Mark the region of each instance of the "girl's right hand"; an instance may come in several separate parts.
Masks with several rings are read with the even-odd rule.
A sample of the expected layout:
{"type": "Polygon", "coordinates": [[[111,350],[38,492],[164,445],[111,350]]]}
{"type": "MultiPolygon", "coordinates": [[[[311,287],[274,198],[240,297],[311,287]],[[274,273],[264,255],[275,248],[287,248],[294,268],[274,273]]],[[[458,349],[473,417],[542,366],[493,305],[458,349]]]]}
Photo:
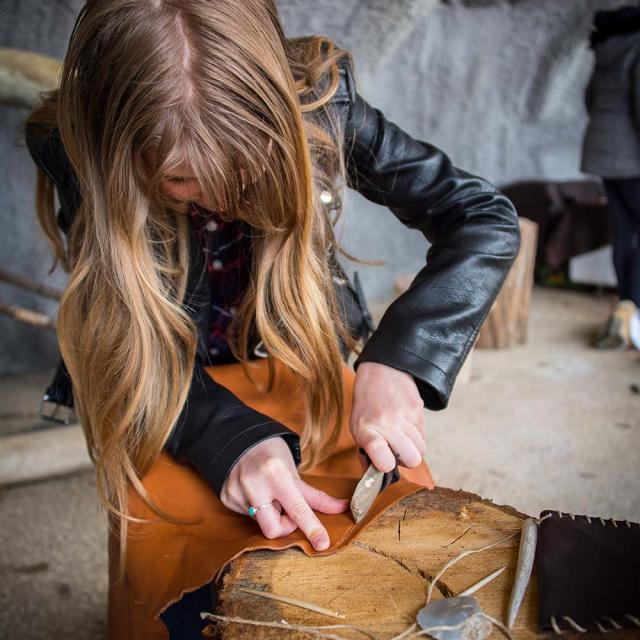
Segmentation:
{"type": "Polygon", "coordinates": [[[273,501],[274,507],[259,509],[254,517],[263,533],[269,539],[286,536],[299,527],[317,551],[326,549],[331,545],[328,532],[314,513],[314,509],[324,513],[342,513],[349,507],[350,499],[337,499],[301,480],[289,447],[281,436],[266,439],[249,449],[233,466],[223,486],[220,497],[223,504],[233,511],[247,515],[249,506],[255,507],[273,501]]]}

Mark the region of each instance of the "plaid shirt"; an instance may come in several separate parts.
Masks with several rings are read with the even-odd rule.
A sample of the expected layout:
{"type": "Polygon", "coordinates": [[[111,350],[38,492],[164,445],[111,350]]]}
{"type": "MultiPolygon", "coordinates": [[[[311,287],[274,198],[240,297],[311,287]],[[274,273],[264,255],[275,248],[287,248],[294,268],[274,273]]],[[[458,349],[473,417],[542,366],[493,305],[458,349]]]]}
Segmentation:
{"type": "Polygon", "coordinates": [[[212,306],[212,320],[208,341],[208,350],[211,361],[215,363],[235,362],[226,338],[226,331],[240,298],[248,282],[251,245],[245,222],[239,220],[223,221],[213,212],[194,205],[189,213],[194,230],[202,245],[206,260],[206,265],[210,287],[212,306]]]}

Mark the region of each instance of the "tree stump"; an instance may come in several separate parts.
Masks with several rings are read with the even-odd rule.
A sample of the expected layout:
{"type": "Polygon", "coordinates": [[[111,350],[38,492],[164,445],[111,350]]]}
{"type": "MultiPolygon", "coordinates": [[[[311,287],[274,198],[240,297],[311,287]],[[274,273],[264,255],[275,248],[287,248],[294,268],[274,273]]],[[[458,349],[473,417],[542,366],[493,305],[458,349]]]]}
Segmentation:
{"type": "Polygon", "coordinates": [[[527,330],[531,296],[534,279],[534,272],[538,230],[538,224],[525,218],[520,218],[521,243],[520,251],[488,316],[481,328],[476,343],[477,348],[502,349],[525,343],[527,338],[527,330]]]}
{"type": "MultiPolygon", "coordinates": [[[[260,550],[243,554],[230,563],[218,582],[217,614],[254,620],[280,622],[284,619],[291,625],[326,625],[346,623],[368,629],[379,638],[390,638],[400,633],[412,624],[418,611],[425,603],[427,587],[446,562],[464,550],[483,547],[514,533],[518,534],[493,548],[466,557],[447,570],[434,588],[432,600],[457,594],[502,566],[508,567],[499,577],[474,594],[483,610],[501,622],[505,621],[519,548],[519,533],[525,515],[508,506],[499,506],[474,494],[438,487],[433,491],[423,490],[409,496],[386,510],[370,523],[352,543],[332,555],[311,557],[294,548],[280,551],[260,550]],[[343,620],[242,591],[239,586],[303,600],[346,615],[343,620]]],[[[206,631],[209,637],[241,639],[310,638],[306,633],[225,621],[212,621],[206,631]]],[[[536,632],[536,604],[537,577],[535,569],[513,631],[518,640],[546,637],[536,632]]],[[[340,638],[365,638],[364,634],[345,629],[327,631],[340,638]]],[[[496,629],[491,637],[500,637],[496,629]]]]}

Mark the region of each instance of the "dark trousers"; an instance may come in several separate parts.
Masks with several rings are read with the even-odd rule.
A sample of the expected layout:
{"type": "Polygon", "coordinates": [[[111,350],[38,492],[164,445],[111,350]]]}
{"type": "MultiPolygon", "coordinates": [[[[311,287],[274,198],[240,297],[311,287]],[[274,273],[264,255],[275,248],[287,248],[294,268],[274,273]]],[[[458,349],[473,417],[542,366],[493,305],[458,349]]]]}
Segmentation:
{"type": "Polygon", "coordinates": [[[618,293],[620,298],[632,300],[636,305],[640,307],[640,177],[620,179],[602,179],[606,190],[614,229],[613,257],[618,283],[618,293]]]}
{"type": "Polygon", "coordinates": [[[208,583],[196,590],[185,594],[179,601],[171,605],[161,614],[160,618],[169,631],[169,640],[202,640],[202,630],[212,621],[200,619],[200,611],[214,612],[216,593],[213,583],[208,583]]]}

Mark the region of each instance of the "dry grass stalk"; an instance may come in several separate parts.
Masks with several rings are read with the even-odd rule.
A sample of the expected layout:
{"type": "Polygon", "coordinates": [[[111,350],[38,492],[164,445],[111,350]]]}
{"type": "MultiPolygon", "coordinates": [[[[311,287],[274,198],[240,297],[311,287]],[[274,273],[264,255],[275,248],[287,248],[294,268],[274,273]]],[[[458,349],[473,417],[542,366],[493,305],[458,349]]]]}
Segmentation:
{"type": "Polygon", "coordinates": [[[343,614],[327,609],[314,604],[289,597],[253,589],[242,587],[236,587],[236,589],[249,593],[271,599],[302,608],[313,611],[320,614],[342,619],[347,617],[343,614]]]}

